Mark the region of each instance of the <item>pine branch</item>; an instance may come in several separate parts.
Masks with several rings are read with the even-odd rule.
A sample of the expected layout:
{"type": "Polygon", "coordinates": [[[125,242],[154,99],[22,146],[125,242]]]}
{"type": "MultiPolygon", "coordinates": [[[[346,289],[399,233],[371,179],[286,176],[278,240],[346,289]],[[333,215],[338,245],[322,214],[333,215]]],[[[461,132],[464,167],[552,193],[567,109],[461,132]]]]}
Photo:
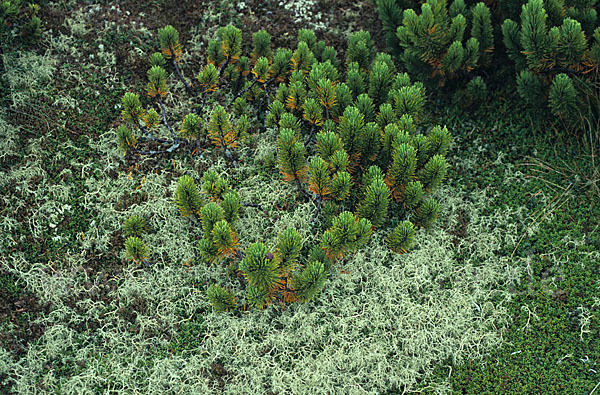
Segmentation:
{"type": "Polygon", "coordinates": [[[219,68],[218,73],[219,77],[221,76],[224,70],[224,69],[229,62],[230,57],[227,57],[225,61],[223,63],[219,68]]]}
{"type": "Polygon", "coordinates": [[[181,141],[177,138],[175,133],[168,122],[166,116],[166,111],[160,95],[157,95],[160,106],[164,124],[166,125],[170,132],[173,138],[174,142],[178,142],[181,141]]]}
{"type": "Polygon", "coordinates": [[[297,188],[300,193],[306,198],[310,200],[311,198],[310,196],[302,187],[300,180],[296,177],[295,179],[297,188]]]}
{"type": "Polygon", "coordinates": [[[322,204],[322,196],[320,195],[318,195],[317,207],[313,216],[311,223],[311,228],[314,228],[315,225],[319,214],[321,210],[322,204]]]}
{"type": "Polygon", "coordinates": [[[173,65],[176,71],[177,76],[184,85],[190,96],[193,97],[195,96],[194,92],[190,85],[187,83],[182,74],[177,61],[176,58],[175,54],[172,48],[170,48],[171,56],[173,65]]]}
{"type": "Polygon", "coordinates": [[[311,144],[310,143],[313,138],[315,130],[315,124],[312,124],[311,127],[311,129],[307,140],[305,145],[311,144]]]}
{"type": "Polygon", "coordinates": [[[152,135],[145,125],[138,124],[139,128],[144,134],[147,139],[153,141],[158,142],[164,144],[172,144],[175,142],[174,141],[158,138],[152,135]]]}

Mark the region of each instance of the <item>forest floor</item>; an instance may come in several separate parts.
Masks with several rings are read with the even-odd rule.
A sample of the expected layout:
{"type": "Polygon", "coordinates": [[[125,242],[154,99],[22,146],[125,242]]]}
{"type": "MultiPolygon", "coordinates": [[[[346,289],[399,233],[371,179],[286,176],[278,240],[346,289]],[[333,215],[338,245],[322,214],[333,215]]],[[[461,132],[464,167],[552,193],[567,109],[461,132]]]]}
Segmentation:
{"type": "MultiPolygon", "coordinates": [[[[187,56],[183,65],[194,73],[200,68],[190,60],[202,53],[219,26],[232,23],[242,28],[247,51],[252,33],[263,28],[273,35],[273,47],[294,47],[298,28],[311,28],[342,56],[349,31],[369,30],[379,49],[384,50],[382,29],[372,2],[323,1],[180,1],[175,8],[161,0],[112,2],[55,1],[41,6],[45,33],[37,47],[2,54],[0,120],[0,393],[289,393],[398,393],[402,392],[492,394],[592,394],[600,382],[600,163],[587,140],[598,142],[598,130],[577,137],[554,130],[540,131],[520,115],[512,97],[497,96],[475,110],[458,109],[428,90],[429,123],[447,125],[453,136],[448,179],[436,195],[443,209],[439,225],[429,232],[419,232],[415,251],[392,259],[378,248],[383,239],[376,233],[369,246],[344,262],[344,271],[332,275],[317,302],[236,314],[213,314],[204,294],[208,285],[224,274],[194,263],[194,225],[179,216],[172,200],[173,184],[181,174],[212,168],[231,177],[245,199],[273,209],[260,218],[250,208],[243,216],[239,236],[273,241],[273,230],[283,223],[310,221],[308,206],[284,218],[275,217],[278,208],[296,204],[285,196],[294,193],[270,167],[228,169],[224,163],[182,155],[127,162],[116,146],[114,129],[119,122],[121,97],[125,92],[145,89],[148,55],[157,50],[156,30],[169,23],[178,28],[187,56]],[[132,214],[149,214],[156,265],[144,268],[123,260],[122,221],[132,214]]],[[[243,148],[250,164],[263,162],[275,148],[271,132],[243,148]]]]}

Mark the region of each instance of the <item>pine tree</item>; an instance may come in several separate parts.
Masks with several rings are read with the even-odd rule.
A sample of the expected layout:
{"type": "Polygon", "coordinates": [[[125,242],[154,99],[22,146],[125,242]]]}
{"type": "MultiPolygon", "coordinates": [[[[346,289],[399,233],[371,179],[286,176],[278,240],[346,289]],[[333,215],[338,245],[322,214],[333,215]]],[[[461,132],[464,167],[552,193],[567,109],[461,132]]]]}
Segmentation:
{"type": "Polygon", "coordinates": [[[123,224],[123,231],[126,237],[130,237],[132,236],[140,238],[147,228],[147,224],[145,220],[137,216],[133,215],[128,218],[123,224]]]}
{"type": "Polygon", "coordinates": [[[208,170],[203,174],[202,179],[202,192],[209,196],[211,201],[217,201],[223,199],[224,194],[229,191],[230,187],[228,182],[226,178],[220,177],[216,172],[212,170],[208,170]]]}
{"type": "Polygon", "coordinates": [[[180,211],[182,216],[187,216],[197,214],[201,209],[203,204],[200,193],[192,177],[184,175],[178,179],[175,195],[175,202],[180,211]]]}
{"type": "Polygon", "coordinates": [[[327,278],[327,272],[323,263],[318,261],[308,262],[306,267],[302,271],[295,275],[291,283],[291,288],[294,292],[297,299],[304,302],[314,299],[321,291],[327,278]]]}
{"type": "Polygon", "coordinates": [[[280,278],[281,273],[279,269],[276,261],[268,256],[269,252],[267,248],[263,243],[258,242],[252,244],[246,249],[244,259],[239,263],[239,268],[243,273],[247,280],[250,287],[254,287],[261,291],[264,296],[263,300],[268,303],[272,292],[281,285],[280,278]]]}
{"type": "Polygon", "coordinates": [[[207,296],[211,304],[216,312],[223,312],[235,308],[236,304],[236,300],[233,291],[218,285],[211,285],[207,291],[207,296]]]}
{"type": "Polygon", "coordinates": [[[296,138],[296,135],[292,129],[282,128],[280,132],[280,136],[277,147],[279,168],[283,176],[285,181],[295,181],[298,185],[305,177],[307,171],[306,158],[305,159],[306,152],[303,143],[296,138]]]}
{"type": "Polygon", "coordinates": [[[119,125],[116,131],[117,141],[120,150],[121,150],[125,155],[130,148],[135,148],[137,140],[134,134],[127,126],[123,125],[119,125]]]}
{"type": "Polygon", "coordinates": [[[168,25],[158,30],[158,35],[160,43],[162,54],[168,59],[175,57],[178,62],[182,54],[181,45],[179,42],[179,34],[175,28],[170,25],[168,25]]]}
{"type": "Polygon", "coordinates": [[[332,177],[330,185],[331,197],[338,201],[344,201],[349,198],[351,189],[353,185],[350,174],[346,171],[337,171],[332,177]]]}
{"type": "Polygon", "coordinates": [[[388,246],[393,250],[399,253],[406,253],[411,248],[414,243],[416,234],[414,226],[410,221],[403,221],[388,235],[387,240],[388,246]]]}
{"type": "Polygon", "coordinates": [[[253,49],[250,56],[253,62],[262,57],[267,59],[271,59],[273,55],[271,48],[271,35],[264,29],[254,33],[252,37],[253,43],[253,49]]]}
{"type": "Polygon", "coordinates": [[[283,275],[291,272],[299,262],[303,241],[302,237],[298,231],[294,228],[288,228],[279,234],[278,242],[277,243],[274,254],[274,260],[278,268],[283,275]]]}
{"type": "Polygon", "coordinates": [[[372,223],[367,219],[362,218],[360,219],[350,212],[345,211],[333,219],[331,228],[324,232],[321,241],[321,245],[325,252],[328,259],[335,261],[363,246],[368,240],[372,233],[372,223]]]}
{"type": "Polygon", "coordinates": [[[431,228],[437,219],[439,215],[440,209],[438,204],[433,198],[429,198],[423,201],[422,201],[418,208],[416,209],[415,214],[416,223],[426,229],[431,228]]]}
{"type": "Polygon", "coordinates": [[[224,150],[229,160],[231,154],[227,155],[229,152],[229,148],[233,148],[239,145],[237,141],[238,139],[236,132],[232,126],[229,119],[229,115],[221,105],[216,105],[211,114],[208,131],[208,134],[211,140],[216,147],[224,150]]]}
{"type": "Polygon", "coordinates": [[[417,162],[415,149],[411,145],[404,143],[393,146],[393,151],[392,158],[393,162],[387,172],[385,182],[390,189],[392,198],[397,199],[402,195],[406,186],[414,178],[417,162]]]}
{"type": "Polygon", "coordinates": [[[138,94],[128,92],[124,94],[121,102],[122,106],[122,116],[125,121],[130,121],[136,126],[138,126],[138,121],[141,119],[145,112],[141,105],[138,94]]]}
{"type": "Polygon", "coordinates": [[[202,130],[202,121],[200,117],[193,113],[189,113],[191,114],[186,115],[182,123],[181,127],[179,131],[180,136],[188,140],[196,139],[199,135],[202,130]]]}
{"type": "Polygon", "coordinates": [[[223,219],[215,222],[210,233],[211,235],[212,241],[216,249],[218,257],[221,258],[234,255],[237,250],[238,240],[237,236],[227,221],[223,219]]]}
{"type": "Polygon", "coordinates": [[[329,175],[329,167],[327,163],[321,157],[316,157],[311,160],[309,168],[309,189],[314,193],[315,197],[325,197],[331,193],[331,179],[329,175]]]}
{"type": "Polygon", "coordinates": [[[218,71],[214,64],[209,63],[203,67],[197,77],[198,82],[203,94],[216,91],[218,86],[219,76],[218,71]]]}
{"type": "Polygon", "coordinates": [[[160,122],[159,114],[153,109],[149,109],[146,113],[143,118],[143,122],[146,127],[150,130],[156,129],[158,126],[160,122]]]}
{"type": "Polygon", "coordinates": [[[125,254],[128,260],[131,260],[136,263],[141,263],[145,262],[148,258],[149,253],[149,249],[145,242],[138,237],[132,236],[125,241],[125,254]]]}
{"type": "Polygon", "coordinates": [[[235,191],[229,191],[223,195],[223,200],[220,204],[224,212],[224,217],[226,221],[231,223],[239,218],[239,213],[241,206],[239,194],[235,191]]]}
{"type": "Polygon", "coordinates": [[[424,168],[419,172],[419,178],[422,183],[424,187],[427,191],[433,191],[438,188],[441,184],[446,174],[448,166],[446,160],[443,156],[435,154],[426,164],[424,168]]]}
{"type": "Polygon", "coordinates": [[[225,215],[224,210],[220,206],[213,202],[210,202],[203,207],[200,211],[202,222],[202,226],[204,233],[205,237],[210,238],[212,234],[213,229],[216,223],[224,219],[225,215]]]}
{"type": "Polygon", "coordinates": [[[148,96],[153,97],[157,96],[161,97],[165,97],[167,94],[167,87],[166,83],[167,75],[166,71],[160,66],[153,66],[148,72],[148,77],[147,92],[148,96]]]}
{"type": "Polygon", "coordinates": [[[360,32],[351,33],[348,39],[348,46],[346,52],[346,62],[348,63],[357,62],[361,70],[367,70],[369,67],[375,55],[375,46],[369,32],[365,31],[358,31],[360,32]]]}
{"type": "Polygon", "coordinates": [[[384,178],[375,178],[367,187],[364,193],[364,196],[359,205],[357,213],[361,218],[365,218],[371,221],[372,225],[375,227],[380,227],[387,217],[388,209],[390,198],[390,192],[383,179],[384,178]]]}

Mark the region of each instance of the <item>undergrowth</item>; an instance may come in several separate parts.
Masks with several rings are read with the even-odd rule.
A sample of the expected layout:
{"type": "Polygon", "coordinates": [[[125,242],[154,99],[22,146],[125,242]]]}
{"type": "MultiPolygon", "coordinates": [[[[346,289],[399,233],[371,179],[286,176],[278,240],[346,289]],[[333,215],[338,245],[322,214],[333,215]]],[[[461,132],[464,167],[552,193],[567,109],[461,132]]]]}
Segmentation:
{"type": "Polygon", "coordinates": [[[367,247],[345,260],[344,271],[333,271],[321,296],[312,303],[220,314],[212,312],[205,289],[226,276],[226,269],[194,262],[196,233],[172,202],[176,179],[183,174],[196,174],[209,168],[229,177],[243,200],[259,204],[263,210],[246,206],[235,226],[241,241],[272,244],[283,225],[307,230],[315,204],[303,203],[279,217],[280,207],[293,205],[294,186],[281,184],[275,170],[277,130],[271,129],[240,147],[240,157],[249,158],[236,169],[201,158],[145,158],[136,165],[124,164],[115,144],[114,120],[118,117],[125,79],[135,77],[119,73],[116,51],[128,53],[128,62],[145,62],[143,44],[129,44],[151,36],[143,26],[110,26],[77,47],[97,11],[91,6],[66,23],[72,31],[42,37],[43,52],[4,54],[3,101],[0,110],[0,292],[10,300],[9,314],[0,306],[0,393],[246,393],[252,392],[299,393],[399,393],[413,391],[440,393],[578,393],[595,388],[598,354],[593,340],[598,338],[598,208],[590,163],[581,160],[576,170],[568,159],[574,152],[556,153],[549,139],[535,137],[521,121],[487,119],[454,121],[455,113],[442,114],[457,139],[448,157],[452,163],[449,183],[435,193],[444,215],[432,231],[420,231],[413,251],[397,256],[385,246],[383,233],[375,232],[367,247]],[[148,221],[147,240],[152,245],[153,267],[125,262],[121,224],[132,215],[142,216],[148,221]],[[104,56],[88,57],[102,43],[104,56]],[[113,78],[99,79],[99,70],[113,78]],[[32,78],[22,85],[16,78],[32,78]]]}

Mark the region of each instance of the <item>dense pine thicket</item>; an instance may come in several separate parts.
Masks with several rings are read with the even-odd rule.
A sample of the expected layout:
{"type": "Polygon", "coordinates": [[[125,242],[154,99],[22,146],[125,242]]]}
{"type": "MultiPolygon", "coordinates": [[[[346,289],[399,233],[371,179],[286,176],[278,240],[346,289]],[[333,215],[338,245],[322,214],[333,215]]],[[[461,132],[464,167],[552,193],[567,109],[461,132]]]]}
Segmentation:
{"type": "MultiPolygon", "coordinates": [[[[234,227],[243,203],[228,181],[210,170],[203,173],[200,188],[191,176],[183,175],[178,182],[174,200],[183,216],[192,216],[201,224],[202,236],[198,243],[199,259],[207,263],[226,263],[246,278],[246,304],[262,307],[277,300],[283,302],[310,300],[318,294],[332,265],[364,245],[375,228],[392,229],[387,238],[388,247],[403,254],[414,244],[417,227],[430,228],[439,215],[439,204],[429,196],[441,183],[447,172],[446,154],[452,137],[446,128],[437,126],[425,132],[419,125],[424,113],[425,91],[422,83],[412,83],[407,73],[398,73],[389,54],[376,54],[369,32],[360,32],[349,35],[345,62],[339,62],[335,49],[317,40],[314,32],[305,28],[299,31],[297,49],[271,48],[270,36],[265,30],[253,33],[252,52],[242,57],[242,32],[230,25],[220,29],[208,46],[207,62],[193,84],[186,80],[179,65],[182,51],[178,33],[171,25],[159,30],[160,51],[151,55],[147,86],[150,108],[145,109],[138,94],[129,92],[122,97],[122,123],[117,130],[117,142],[126,157],[167,154],[182,149],[195,153],[222,155],[234,168],[240,165],[236,148],[251,133],[270,128],[278,128],[277,163],[284,181],[293,183],[302,199],[316,202],[311,232],[321,233],[319,244],[306,246],[300,233],[294,228],[282,229],[277,246],[254,243],[243,251],[234,227]],[[189,94],[190,110],[178,127],[171,126],[164,101],[169,92],[167,84],[167,61],[189,94]],[[160,126],[167,129],[171,138],[156,137],[160,126]]],[[[132,217],[124,224],[126,256],[131,260],[151,264],[149,257],[150,247],[142,240],[143,220],[132,217]]],[[[213,285],[207,293],[216,310],[227,310],[236,305],[235,292],[221,285],[213,285]]]]}
{"type": "Polygon", "coordinates": [[[598,73],[600,61],[600,34],[595,1],[534,0],[502,2],[491,10],[482,2],[472,4],[459,0],[448,3],[444,0],[428,0],[419,7],[407,1],[377,0],[378,11],[387,35],[387,42],[409,73],[443,84],[449,79],[463,79],[464,92],[458,96],[470,104],[484,98],[487,91],[486,82],[508,67],[516,71],[515,86],[520,98],[535,120],[551,120],[562,128],[580,130],[598,120],[598,73]]]}

